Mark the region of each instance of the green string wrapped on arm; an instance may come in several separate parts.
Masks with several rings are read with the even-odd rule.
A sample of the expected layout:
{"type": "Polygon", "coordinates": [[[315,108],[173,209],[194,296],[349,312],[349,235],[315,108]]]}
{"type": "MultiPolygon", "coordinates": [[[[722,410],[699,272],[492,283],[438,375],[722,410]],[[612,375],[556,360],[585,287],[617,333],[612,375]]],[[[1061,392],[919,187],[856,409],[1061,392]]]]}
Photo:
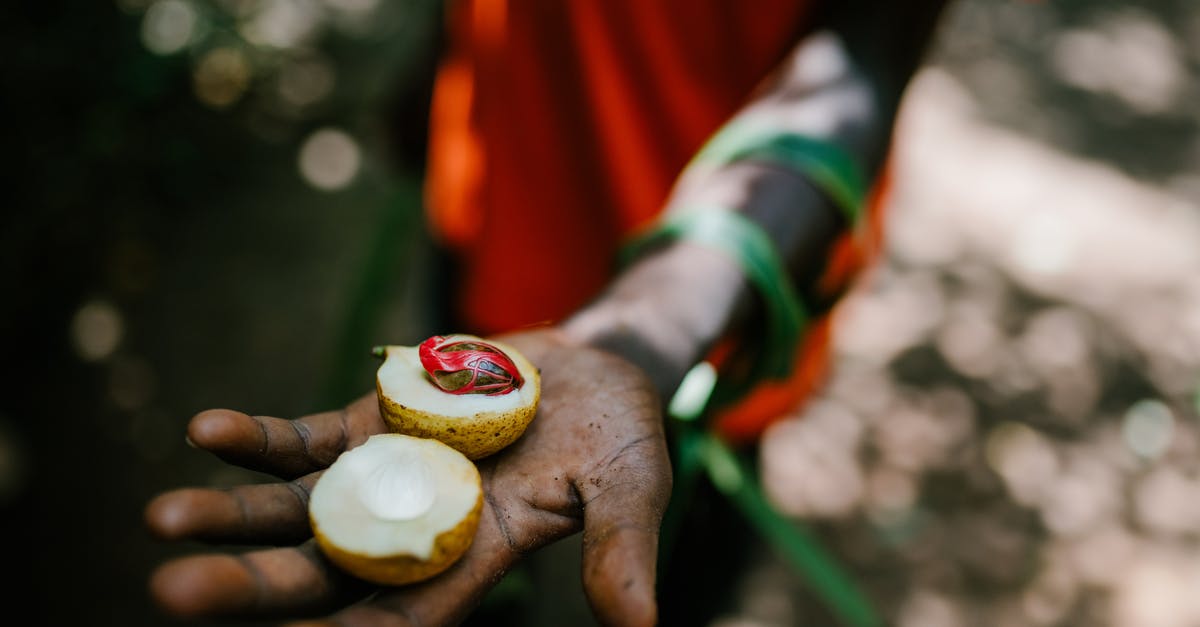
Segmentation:
{"type": "MultiPolygon", "coordinates": [[[[736,382],[720,381],[712,403],[726,403],[737,399],[765,379],[784,380],[791,374],[796,350],[808,321],[808,315],[783,259],[762,227],[731,207],[688,206],[667,216],[651,230],[632,239],[621,251],[621,263],[627,263],[645,249],[672,239],[687,240],[714,248],[732,257],[762,299],[765,324],[761,353],[744,379],[736,382]]],[[[866,180],[854,158],[834,143],[800,134],[759,131],[744,123],[733,123],[722,129],[693,157],[692,164],[697,167],[716,168],[736,162],[750,161],[767,163],[793,171],[807,179],[838,208],[848,228],[860,233],[866,194],[866,180]]]]}
{"type": "MultiPolygon", "coordinates": [[[[675,239],[687,240],[710,247],[730,256],[742,269],[749,281],[761,295],[766,319],[763,353],[755,363],[745,381],[739,382],[738,391],[743,392],[763,379],[784,379],[791,373],[795,349],[801,337],[807,318],[805,310],[783,263],[770,239],[760,226],[738,212],[719,207],[701,207],[668,218],[652,231],[630,243],[623,252],[630,258],[646,248],[675,239]]],[[[722,398],[729,398],[723,391],[722,398]]]]}
{"type": "Polygon", "coordinates": [[[748,124],[729,124],[712,137],[692,160],[692,164],[715,167],[741,161],[755,161],[773,164],[793,171],[804,176],[833,202],[853,230],[857,231],[863,217],[868,185],[859,165],[844,149],[832,142],[800,134],[756,130],[748,124]]]}
{"type": "MultiPolygon", "coordinates": [[[[781,255],[764,229],[742,213],[726,207],[690,206],[663,219],[654,229],[633,239],[622,251],[621,261],[626,264],[645,249],[672,240],[685,240],[707,246],[732,257],[761,298],[765,323],[762,350],[745,380],[732,383],[720,377],[710,363],[701,362],[688,373],[668,406],[677,485],[663,523],[661,552],[668,557],[697,481],[704,472],[715,487],[812,586],[815,593],[845,626],[872,627],[882,624],[868,599],[833,555],[826,551],[812,533],[774,509],[767,500],[749,464],[704,427],[700,418],[716,406],[739,398],[765,379],[785,380],[792,371],[797,347],[809,318],[781,255]]],[[[733,125],[715,137],[693,161],[712,167],[743,160],[767,162],[792,169],[811,180],[840,210],[849,228],[858,231],[867,188],[855,162],[836,145],[795,134],[753,135],[733,125]]]]}

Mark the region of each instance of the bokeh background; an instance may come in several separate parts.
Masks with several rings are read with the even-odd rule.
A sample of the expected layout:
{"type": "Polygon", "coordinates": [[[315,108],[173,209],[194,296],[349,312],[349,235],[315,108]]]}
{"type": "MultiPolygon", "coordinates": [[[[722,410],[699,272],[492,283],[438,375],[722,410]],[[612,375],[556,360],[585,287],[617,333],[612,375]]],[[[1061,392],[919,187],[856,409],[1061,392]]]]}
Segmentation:
{"type": "MultiPolygon", "coordinates": [[[[812,528],[893,624],[912,627],[1097,625],[1167,627],[1200,625],[1200,428],[1196,396],[1200,364],[1200,7],[1191,1],[961,0],[951,5],[927,64],[912,83],[897,130],[897,181],[885,258],[838,309],[837,366],[829,386],[803,413],[774,427],[763,443],[760,466],[767,493],[783,512],[812,528]]],[[[10,4],[1,10],[5,195],[0,252],[0,324],[7,362],[0,397],[0,530],[4,531],[7,606],[34,611],[32,625],[173,625],[147,601],[144,581],[155,563],[198,547],[162,545],[145,534],[140,509],[156,492],[183,485],[227,485],[261,478],[226,467],[184,444],[183,427],[193,413],[217,406],[286,417],[328,408],[370,389],[373,364],[364,346],[415,341],[436,324],[422,270],[435,261],[422,234],[419,196],[424,99],[438,38],[439,3],[430,0],[106,0],[10,4]]],[[[718,584],[729,593],[704,621],[724,626],[832,624],[801,578],[760,545],[718,584]]],[[[496,618],[538,595],[538,575],[517,575],[482,610],[496,618]]],[[[543,605],[538,616],[579,616],[543,605]]]]}

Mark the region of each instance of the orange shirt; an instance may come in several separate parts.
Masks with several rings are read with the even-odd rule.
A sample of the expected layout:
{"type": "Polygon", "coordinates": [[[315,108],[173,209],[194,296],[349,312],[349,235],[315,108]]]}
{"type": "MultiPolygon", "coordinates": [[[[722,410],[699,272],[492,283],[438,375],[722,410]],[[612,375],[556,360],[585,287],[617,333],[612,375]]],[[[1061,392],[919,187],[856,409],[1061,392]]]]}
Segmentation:
{"type": "Polygon", "coordinates": [[[676,177],[696,151],[741,105],[798,42],[809,26],[810,2],[789,0],[457,0],[447,11],[448,49],[437,74],[432,109],[426,196],[430,230],[459,260],[462,283],[454,287],[456,313],[473,333],[487,334],[560,319],[590,300],[611,279],[621,239],[657,217],[676,177]]]}

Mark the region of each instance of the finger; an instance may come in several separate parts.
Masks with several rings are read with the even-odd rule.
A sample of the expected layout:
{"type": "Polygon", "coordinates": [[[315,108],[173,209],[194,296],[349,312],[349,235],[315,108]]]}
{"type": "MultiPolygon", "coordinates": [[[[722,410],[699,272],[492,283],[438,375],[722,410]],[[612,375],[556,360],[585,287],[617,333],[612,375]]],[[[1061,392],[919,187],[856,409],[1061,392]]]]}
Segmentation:
{"type": "Polygon", "coordinates": [[[648,437],[626,447],[594,476],[576,483],[584,504],[583,570],[584,590],[597,617],[603,625],[654,625],[657,620],[657,607],[655,599],[655,577],[659,529],[671,489],[671,474],[663,438],[648,437]]]}
{"type": "Polygon", "coordinates": [[[166,563],[153,572],[150,581],[151,596],[164,611],[175,616],[189,618],[291,618],[324,614],[364,597],[370,589],[362,582],[343,574],[324,558],[312,542],[297,548],[271,549],[251,552],[240,555],[218,554],[186,557],[166,563]]]}
{"type": "Polygon", "coordinates": [[[308,539],[311,535],[308,513],[309,496],[321,473],[314,473],[287,483],[239,486],[224,490],[190,488],[172,491],[154,498],[145,508],[145,521],[151,532],[165,540],[190,539],[213,543],[276,545],[292,545],[308,539]]]}
{"type": "Polygon", "coordinates": [[[188,427],[188,438],[194,444],[213,453],[227,462],[289,479],[326,468],[344,451],[362,443],[368,436],[385,430],[375,395],[371,394],[363,397],[340,411],[320,413],[291,420],[264,416],[252,416],[236,411],[219,409],[202,412],[192,419],[188,427]]]}
{"type": "MultiPolygon", "coordinates": [[[[556,515],[533,511],[487,499],[473,543],[461,559],[444,572],[425,582],[382,593],[369,601],[347,608],[324,620],[298,623],[289,627],[400,627],[450,625],[462,622],[478,605],[484,596],[520,558],[523,553],[567,534],[578,523],[556,515]],[[527,531],[541,537],[540,542],[528,545],[517,536],[524,536],[527,531]]],[[[485,486],[486,493],[491,493],[490,486],[485,486]]]]}

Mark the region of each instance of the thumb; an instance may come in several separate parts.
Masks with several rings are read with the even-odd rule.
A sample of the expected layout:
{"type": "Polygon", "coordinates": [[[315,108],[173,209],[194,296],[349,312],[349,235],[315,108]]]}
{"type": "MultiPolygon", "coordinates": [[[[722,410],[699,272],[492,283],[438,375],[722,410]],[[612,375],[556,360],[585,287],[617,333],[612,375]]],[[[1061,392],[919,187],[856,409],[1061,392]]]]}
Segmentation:
{"type": "Polygon", "coordinates": [[[651,626],[657,623],[657,605],[655,597],[657,548],[660,526],[671,488],[671,474],[664,443],[658,438],[633,445],[647,448],[641,455],[627,449],[596,475],[581,482],[578,488],[584,504],[583,573],[584,588],[593,610],[601,624],[617,626],[651,626]]]}

